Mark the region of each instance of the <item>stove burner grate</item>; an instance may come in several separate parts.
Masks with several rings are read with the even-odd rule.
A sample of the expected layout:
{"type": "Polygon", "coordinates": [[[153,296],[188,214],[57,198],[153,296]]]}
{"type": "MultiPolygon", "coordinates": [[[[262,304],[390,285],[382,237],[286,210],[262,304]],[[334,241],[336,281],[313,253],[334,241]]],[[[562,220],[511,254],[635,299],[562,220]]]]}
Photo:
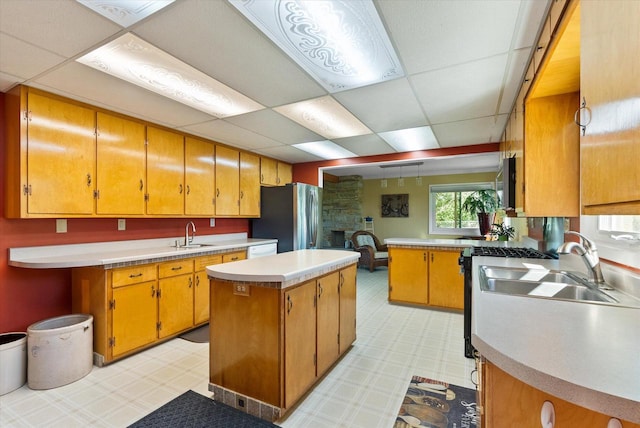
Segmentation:
{"type": "Polygon", "coordinates": [[[551,259],[551,257],[539,251],[533,249],[527,248],[494,247],[485,246],[487,247],[473,247],[471,254],[473,256],[482,256],[503,257],[526,258],[547,259],[551,259]]]}

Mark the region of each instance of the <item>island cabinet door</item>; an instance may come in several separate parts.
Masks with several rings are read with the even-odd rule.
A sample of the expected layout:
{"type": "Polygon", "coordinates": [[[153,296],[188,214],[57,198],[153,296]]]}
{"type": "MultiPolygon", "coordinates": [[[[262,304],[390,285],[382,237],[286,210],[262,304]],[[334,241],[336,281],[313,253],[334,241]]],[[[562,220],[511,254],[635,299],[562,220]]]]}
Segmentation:
{"type": "Polygon", "coordinates": [[[109,340],[113,356],[115,357],[153,342],[157,339],[157,301],[156,297],[157,289],[157,280],[113,288],[112,311],[112,334],[109,340]]]}
{"type": "Polygon", "coordinates": [[[458,309],[463,309],[464,278],[460,271],[460,266],[458,265],[459,251],[429,251],[429,266],[428,270],[429,276],[429,305],[458,309]]]}
{"type": "Polygon", "coordinates": [[[389,301],[413,303],[426,305],[428,303],[427,268],[427,251],[422,249],[391,248],[389,254],[389,301]]]}
{"type": "Polygon", "coordinates": [[[316,281],[312,280],[304,283],[296,288],[286,291],[284,298],[285,335],[285,408],[292,406],[309,388],[316,381],[316,309],[315,305],[316,295],[316,281]]]}
{"type": "Polygon", "coordinates": [[[339,356],[339,333],[340,297],[339,292],[340,280],[340,276],[339,272],[334,272],[317,279],[317,375],[321,376],[339,356]]]}
{"type": "Polygon", "coordinates": [[[340,334],[339,332],[340,356],[346,351],[356,339],[356,266],[355,264],[340,271],[340,334]]]}

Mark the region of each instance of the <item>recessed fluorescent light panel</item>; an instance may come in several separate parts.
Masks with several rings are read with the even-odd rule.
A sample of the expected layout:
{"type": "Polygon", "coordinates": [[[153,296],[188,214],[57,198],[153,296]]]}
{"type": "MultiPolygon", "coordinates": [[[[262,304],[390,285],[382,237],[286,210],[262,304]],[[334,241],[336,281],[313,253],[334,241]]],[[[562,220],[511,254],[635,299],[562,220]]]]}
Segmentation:
{"type": "Polygon", "coordinates": [[[434,135],[430,126],[423,126],[401,130],[378,133],[378,135],[386,141],[390,145],[399,152],[422,150],[439,148],[439,145],[434,135]]]}
{"type": "Polygon", "coordinates": [[[262,109],[263,106],[185,63],[130,33],[128,33],[77,59],[81,63],[199,110],[220,118],[238,115],[262,109]]]}
{"type": "Polygon", "coordinates": [[[316,142],[312,142],[296,144],[292,146],[324,159],[339,159],[343,158],[356,157],[357,155],[330,141],[320,141],[316,142]]]}
{"type": "Polygon", "coordinates": [[[145,18],[172,3],[175,0],[75,0],[79,3],[89,8],[119,25],[126,28],[145,18]]]}
{"type": "Polygon", "coordinates": [[[330,96],[323,97],[282,106],[274,108],[274,110],[305,127],[328,139],[342,138],[373,133],[368,128],[338,102],[330,96]]]}
{"type": "Polygon", "coordinates": [[[371,0],[228,0],[246,17],[326,89],[332,93],[403,77],[404,72],[374,5],[371,0]]]}

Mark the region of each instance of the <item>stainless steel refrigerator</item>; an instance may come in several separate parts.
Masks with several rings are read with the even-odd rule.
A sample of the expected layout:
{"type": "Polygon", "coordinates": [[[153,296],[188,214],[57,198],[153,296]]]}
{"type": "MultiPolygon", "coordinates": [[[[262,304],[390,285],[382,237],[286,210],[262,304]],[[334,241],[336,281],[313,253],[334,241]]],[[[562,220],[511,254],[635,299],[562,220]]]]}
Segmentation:
{"type": "Polygon", "coordinates": [[[279,253],[302,249],[320,248],[322,239],[322,222],[321,217],[322,195],[322,189],[316,186],[299,183],[295,183],[282,186],[261,188],[261,218],[252,220],[252,238],[278,238],[277,251],[279,253]]]}

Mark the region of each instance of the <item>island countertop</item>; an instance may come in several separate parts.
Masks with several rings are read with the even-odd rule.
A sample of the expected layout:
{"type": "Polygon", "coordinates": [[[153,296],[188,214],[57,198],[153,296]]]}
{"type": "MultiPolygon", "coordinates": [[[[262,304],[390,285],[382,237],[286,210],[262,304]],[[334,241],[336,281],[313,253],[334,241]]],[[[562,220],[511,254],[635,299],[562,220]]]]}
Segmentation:
{"type": "Polygon", "coordinates": [[[486,292],[481,291],[477,273],[480,265],[536,269],[541,268],[584,272],[584,266],[578,255],[566,255],[557,260],[517,259],[489,257],[473,257],[472,328],[472,343],[484,357],[511,375],[540,390],[592,410],[636,423],[640,422],[640,337],[637,330],[640,323],[640,307],[630,307],[605,304],[566,301],[486,292]]]}
{"type": "Polygon", "coordinates": [[[231,281],[259,283],[277,283],[283,288],[298,283],[307,279],[321,275],[357,262],[360,256],[358,252],[339,250],[309,249],[288,252],[252,259],[243,260],[230,263],[207,266],[206,270],[209,277],[219,279],[231,281]]]}

